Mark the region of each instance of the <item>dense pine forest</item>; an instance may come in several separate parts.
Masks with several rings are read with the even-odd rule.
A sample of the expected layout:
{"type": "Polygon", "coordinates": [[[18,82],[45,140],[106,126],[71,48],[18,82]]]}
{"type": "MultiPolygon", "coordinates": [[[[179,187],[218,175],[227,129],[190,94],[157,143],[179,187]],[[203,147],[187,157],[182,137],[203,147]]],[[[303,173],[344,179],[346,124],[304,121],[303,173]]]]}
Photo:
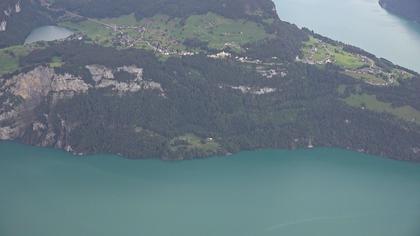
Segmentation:
{"type": "Polygon", "coordinates": [[[71,29],[76,33],[66,40],[21,45],[23,36],[14,32],[25,17],[17,18],[2,34],[7,34],[9,39],[1,37],[0,59],[9,62],[0,67],[0,138],[17,140],[28,144],[60,148],[78,154],[105,153],[119,154],[129,158],[186,159],[263,148],[279,148],[336,147],[407,160],[420,160],[420,103],[418,74],[352,46],[343,44],[280,20],[270,0],[221,0],[201,1],[159,0],[126,0],[122,2],[103,0],[56,1],[22,2],[22,14],[26,4],[35,4],[25,13],[42,16],[33,24],[44,24],[49,21],[71,29]]]}

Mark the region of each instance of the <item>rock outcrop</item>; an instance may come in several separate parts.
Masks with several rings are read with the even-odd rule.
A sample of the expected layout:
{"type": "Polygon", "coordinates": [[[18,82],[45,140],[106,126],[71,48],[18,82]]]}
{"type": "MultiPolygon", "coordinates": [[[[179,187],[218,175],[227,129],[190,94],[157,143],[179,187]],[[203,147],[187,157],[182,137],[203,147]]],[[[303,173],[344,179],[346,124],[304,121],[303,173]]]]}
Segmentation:
{"type": "Polygon", "coordinates": [[[109,87],[113,90],[119,93],[132,92],[137,92],[141,90],[155,90],[159,92],[164,97],[164,90],[160,84],[152,81],[147,81],[143,79],[143,69],[135,66],[124,66],[113,69],[108,68],[102,65],[87,65],[86,68],[91,72],[92,78],[95,82],[95,88],[105,88],[109,87]],[[117,81],[113,73],[123,71],[133,75],[135,80],[125,82],[117,81]]]}
{"type": "Polygon", "coordinates": [[[0,22],[0,31],[6,31],[7,23],[7,22],[8,21],[4,20],[0,22]]]}
{"type": "Polygon", "coordinates": [[[0,32],[6,31],[7,30],[8,20],[10,17],[21,12],[22,10],[21,5],[21,1],[19,0],[15,1],[11,1],[3,3],[3,6],[0,7],[2,8],[1,10],[2,14],[0,14],[0,32]]]}
{"type": "Polygon", "coordinates": [[[165,96],[164,90],[160,84],[152,81],[147,81],[143,79],[143,69],[135,66],[124,66],[113,69],[108,68],[102,65],[88,65],[86,67],[90,72],[95,83],[94,85],[86,83],[81,77],[69,74],[57,74],[54,69],[46,66],[39,66],[27,72],[18,74],[8,79],[4,79],[0,85],[0,140],[10,140],[22,137],[27,129],[31,129],[36,135],[41,136],[39,145],[44,146],[54,146],[71,150],[71,147],[67,147],[62,137],[57,137],[64,133],[68,133],[69,124],[66,124],[65,120],[61,120],[62,132],[56,133],[51,127],[48,114],[45,114],[41,122],[34,114],[35,109],[43,102],[47,102],[52,106],[62,99],[70,98],[77,94],[87,93],[90,89],[109,88],[117,93],[121,95],[125,93],[136,92],[143,90],[152,90],[157,91],[160,95],[165,96]],[[123,71],[133,75],[133,80],[124,82],[118,81],[113,73],[123,71]]]}
{"type": "Polygon", "coordinates": [[[277,90],[276,88],[264,87],[259,87],[241,86],[230,86],[231,89],[238,90],[242,92],[243,94],[247,94],[262,95],[276,92],[277,90]]]}
{"type": "Polygon", "coordinates": [[[21,136],[24,130],[33,123],[32,116],[34,109],[50,94],[60,94],[61,98],[70,97],[77,93],[85,93],[91,87],[79,77],[68,74],[61,75],[55,73],[53,69],[48,67],[40,66],[28,72],[16,75],[6,80],[0,89],[1,100],[0,113],[0,140],[16,139],[21,136]]]}
{"type": "Polygon", "coordinates": [[[5,85],[8,90],[11,91],[14,96],[18,96],[25,100],[37,100],[48,95],[48,93],[53,92],[69,91],[78,92],[85,92],[89,89],[89,85],[87,84],[79,77],[68,74],[60,75],[61,74],[56,74],[52,68],[40,66],[26,73],[22,73],[17,75],[6,81],[5,85]]]}

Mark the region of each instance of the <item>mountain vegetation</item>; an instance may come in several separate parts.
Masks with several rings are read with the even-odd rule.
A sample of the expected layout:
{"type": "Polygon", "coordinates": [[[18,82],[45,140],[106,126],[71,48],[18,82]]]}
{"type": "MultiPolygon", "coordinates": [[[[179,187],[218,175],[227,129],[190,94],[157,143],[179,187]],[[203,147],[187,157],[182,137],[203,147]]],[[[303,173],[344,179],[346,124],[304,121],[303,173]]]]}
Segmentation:
{"type": "Polygon", "coordinates": [[[49,24],[53,24],[56,14],[48,11],[35,1],[29,0],[2,0],[0,3],[0,48],[11,46],[17,44],[23,44],[25,39],[33,29],[40,26],[49,24]]]}
{"type": "Polygon", "coordinates": [[[380,5],[387,10],[393,13],[409,19],[415,21],[420,22],[420,1],[416,0],[380,0],[380,5]]]}
{"type": "Polygon", "coordinates": [[[420,99],[419,95],[420,81],[417,73],[395,65],[358,48],[338,42],[282,21],[278,17],[270,0],[212,0],[208,1],[188,0],[127,0],[119,1],[99,0],[51,1],[33,1],[43,14],[47,11],[50,20],[59,25],[72,29],[76,34],[65,40],[21,45],[20,37],[14,37],[9,45],[0,50],[0,129],[0,139],[15,140],[34,145],[60,148],[76,154],[111,153],[131,158],[188,159],[261,148],[304,148],[318,146],[338,147],[405,160],[420,160],[420,99]]]}

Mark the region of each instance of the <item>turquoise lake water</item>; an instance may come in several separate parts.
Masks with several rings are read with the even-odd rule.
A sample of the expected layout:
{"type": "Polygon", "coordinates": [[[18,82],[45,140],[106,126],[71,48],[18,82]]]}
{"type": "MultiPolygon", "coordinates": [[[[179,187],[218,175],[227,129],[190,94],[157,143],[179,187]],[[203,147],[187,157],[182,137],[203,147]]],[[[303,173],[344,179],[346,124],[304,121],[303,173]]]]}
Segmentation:
{"type": "Polygon", "coordinates": [[[378,0],[273,0],[276,4],[278,14],[282,20],[294,23],[301,27],[306,27],[316,32],[334,39],[360,47],[380,57],[386,58],[398,64],[420,72],[420,60],[418,59],[420,54],[420,24],[414,23],[390,14],[379,6],[378,0]]]}
{"type": "Polygon", "coordinates": [[[0,236],[85,236],[145,235],[152,236],[177,235],[188,236],[205,235],[234,236],[277,235],[300,236],[304,235],[319,236],[339,235],[344,236],[364,235],[369,236],[420,236],[420,165],[394,161],[336,149],[320,149],[293,151],[283,151],[269,150],[241,153],[228,158],[214,158],[203,160],[175,162],[165,162],[156,160],[134,161],[111,156],[99,155],[81,158],[56,150],[37,148],[6,142],[0,142],[0,236]]]}
{"type": "MultiPolygon", "coordinates": [[[[38,148],[7,142],[0,142],[0,236],[139,236],[269,236],[274,235],[297,236],[420,236],[420,164],[400,162],[343,150],[327,148],[292,151],[267,150],[241,153],[230,157],[178,162],[165,162],[154,160],[133,161],[107,155],[76,157],[58,150],[38,148]]],[[[275,0],[281,18],[310,28],[320,33],[345,42],[353,44],[400,64],[420,71],[420,31],[418,26],[387,13],[381,9],[375,0],[275,0]]],[[[38,33],[36,41],[54,39],[46,36],[55,30],[38,33]]]]}
{"type": "Polygon", "coordinates": [[[34,29],[26,39],[24,44],[31,43],[32,43],[40,41],[52,41],[66,38],[73,34],[73,32],[67,29],[61,27],[55,26],[45,26],[34,29]]]}

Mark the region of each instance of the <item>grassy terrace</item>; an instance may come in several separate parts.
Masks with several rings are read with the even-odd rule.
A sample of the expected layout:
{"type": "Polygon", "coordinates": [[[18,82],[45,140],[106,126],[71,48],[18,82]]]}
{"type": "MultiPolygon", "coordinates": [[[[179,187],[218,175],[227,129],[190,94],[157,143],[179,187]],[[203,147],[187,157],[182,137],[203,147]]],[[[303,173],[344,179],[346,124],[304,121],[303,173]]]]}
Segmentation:
{"type": "MultiPolygon", "coordinates": [[[[20,59],[26,56],[30,53],[36,49],[40,49],[46,47],[45,41],[39,43],[35,43],[24,45],[18,45],[0,49],[0,77],[6,74],[14,72],[21,69],[20,59]]],[[[53,57],[47,64],[51,67],[61,67],[63,64],[61,57],[53,57]]]]}
{"type": "Polygon", "coordinates": [[[81,32],[87,35],[90,39],[99,44],[105,46],[109,46],[113,45],[111,39],[116,36],[116,32],[115,32],[110,28],[105,27],[98,24],[94,22],[88,21],[74,22],[70,21],[66,21],[59,24],[61,26],[77,32],[81,32]]]}
{"type": "Polygon", "coordinates": [[[233,49],[239,51],[243,50],[242,45],[269,37],[271,36],[265,33],[264,27],[253,22],[242,20],[234,20],[210,13],[203,15],[195,15],[183,20],[162,15],[158,15],[150,18],[146,18],[139,21],[132,15],[128,15],[114,18],[95,20],[91,19],[82,21],[66,21],[59,25],[84,34],[90,39],[96,43],[106,46],[115,46],[121,48],[127,48],[131,47],[148,49],[158,51],[162,54],[175,54],[188,49],[182,43],[187,39],[198,39],[209,44],[209,48],[222,49],[228,46],[233,49]]]}
{"type": "Polygon", "coordinates": [[[355,107],[366,109],[377,112],[382,113],[388,113],[397,117],[403,120],[416,123],[420,125],[420,111],[417,110],[410,106],[395,107],[388,103],[378,100],[375,95],[361,94],[353,94],[345,99],[345,102],[349,105],[355,107]]]}
{"type": "Polygon", "coordinates": [[[48,65],[52,68],[55,68],[63,66],[64,63],[63,62],[61,57],[56,56],[54,57],[53,57],[48,65]]]}
{"type": "Polygon", "coordinates": [[[268,37],[263,27],[253,22],[242,20],[232,20],[209,13],[210,14],[192,16],[188,18],[183,29],[184,38],[197,38],[203,41],[208,42],[210,47],[218,49],[222,49],[227,45],[240,50],[242,45],[252,42],[258,41],[268,37]]]}
{"type": "Polygon", "coordinates": [[[0,76],[9,73],[16,71],[19,67],[19,60],[20,58],[25,56],[30,53],[31,49],[30,47],[26,46],[11,46],[13,47],[3,48],[5,49],[0,49],[0,76]]]}
{"type": "Polygon", "coordinates": [[[345,74],[357,79],[360,79],[370,84],[382,86],[394,85],[398,85],[398,79],[408,79],[413,77],[413,75],[400,69],[394,69],[391,71],[387,71],[376,65],[375,61],[365,56],[344,51],[343,47],[339,45],[336,46],[310,36],[310,39],[303,45],[302,50],[303,57],[302,62],[317,65],[324,65],[330,63],[334,64],[343,69],[345,74]]]}
{"type": "Polygon", "coordinates": [[[345,69],[356,69],[365,66],[369,65],[367,61],[358,55],[352,54],[344,51],[342,47],[336,46],[329,44],[317,39],[310,37],[309,41],[305,42],[302,50],[304,57],[304,59],[313,64],[320,64],[333,63],[345,69]]]}
{"type": "Polygon", "coordinates": [[[206,153],[210,154],[215,153],[220,149],[220,145],[211,138],[206,139],[202,139],[193,134],[185,134],[187,135],[180,136],[173,139],[170,143],[171,146],[171,150],[176,151],[182,149],[189,151],[195,150],[200,152],[202,153],[206,153]]]}
{"type": "Polygon", "coordinates": [[[360,79],[366,81],[367,81],[371,84],[382,85],[386,85],[386,81],[383,78],[373,74],[367,73],[359,73],[355,71],[346,71],[345,74],[350,76],[354,78],[360,79]]]}

